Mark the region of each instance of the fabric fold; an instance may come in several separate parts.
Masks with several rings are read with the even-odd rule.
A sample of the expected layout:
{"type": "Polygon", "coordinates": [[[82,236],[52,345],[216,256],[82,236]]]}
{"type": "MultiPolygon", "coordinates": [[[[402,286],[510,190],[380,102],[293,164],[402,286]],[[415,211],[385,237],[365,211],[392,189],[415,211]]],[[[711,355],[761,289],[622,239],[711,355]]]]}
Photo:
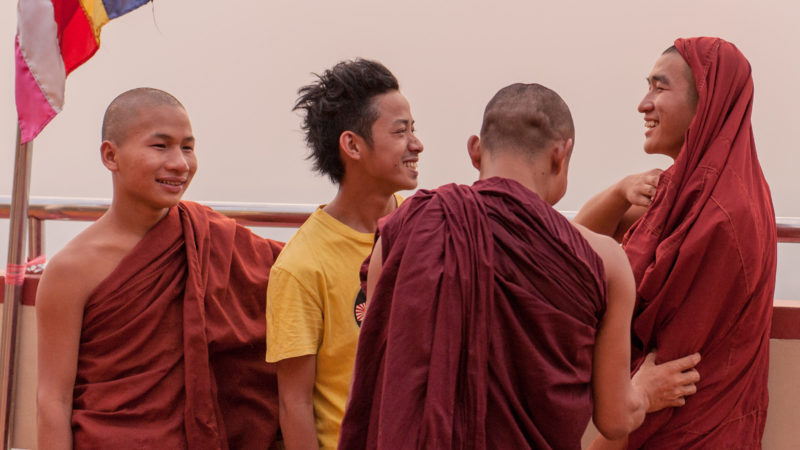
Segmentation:
{"type": "Polygon", "coordinates": [[[605,307],[605,281],[601,259],[567,220],[533,193],[514,181],[493,177],[470,186],[448,185],[433,191],[420,191],[379,226],[383,252],[383,270],[361,329],[351,395],[341,431],[340,449],[380,448],[580,448],[580,438],[591,416],[591,360],[596,327],[605,307]]]}
{"type": "Polygon", "coordinates": [[[277,384],[273,366],[262,361],[265,350],[265,298],[269,269],[282,245],[257,237],[236,223],[200,205],[183,201],[155,226],[91,294],[85,309],[73,405],[73,432],[76,448],[190,448],[194,449],[267,448],[275,439],[278,427],[277,384]]]}

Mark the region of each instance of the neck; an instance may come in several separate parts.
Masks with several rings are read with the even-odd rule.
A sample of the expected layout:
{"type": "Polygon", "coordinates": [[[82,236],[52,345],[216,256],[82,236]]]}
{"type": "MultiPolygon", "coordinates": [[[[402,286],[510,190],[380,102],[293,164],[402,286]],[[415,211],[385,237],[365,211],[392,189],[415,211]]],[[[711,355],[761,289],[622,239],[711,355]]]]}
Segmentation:
{"type": "Polygon", "coordinates": [[[130,204],[114,199],[108,211],[100,219],[112,226],[120,233],[142,237],[168,213],[168,208],[159,209],[145,206],[138,204],[130,204]]]}
{"type": "Polygon", "coordinates": [[[489,155],[481,160],[480,175],[480,180],[496,177],[511,179],[518,182],[535,193],[541,198],[548,203],[553,191],[552,178],[549,168],[543,159],[533,161],[528,157],[510,153],[496,152],[494,155],[489,155]]]}
{"type": "Polygon", "coordinates": [[[359,185],[343,182],[340,186],[336,196],[323,210],[344,224],[360,232],[374,233],[377,228],[377,220],[390,213],[397,207],[393,194],[379,193],[359,185]]]}

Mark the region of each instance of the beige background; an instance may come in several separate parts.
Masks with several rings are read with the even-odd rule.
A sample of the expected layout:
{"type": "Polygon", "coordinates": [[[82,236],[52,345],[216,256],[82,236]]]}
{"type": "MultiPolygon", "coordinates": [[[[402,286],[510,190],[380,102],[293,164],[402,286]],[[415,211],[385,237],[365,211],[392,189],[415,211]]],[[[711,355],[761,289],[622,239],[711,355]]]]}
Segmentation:
{"type": "MultiPolygon", "coordinates": [[[[577,127],[576,150],[571,167],[569,191],[557,208],[575,211],[594,193],[627,173],[669,165],[669,159],[642,154],[643,120],[635,108],[645,91],[645,78],[658,55],[678,36],[717,35],[736,43],[752,63],[756,89],[753,120],[757,145],[779,216],[800,216],[798,173],[800,166],[800,30],[800,4],[794,1],[705,0],[652,3],[631,0],[606,2],[550,1],[405,1],[236,1],[160,0],[109,23],[104,29],[99,53],[68,77],[65,108],[34,142],[33,196],[110,197],[110,180],[98,157],[100,119],[107,104],[119,92],[135,86],[153,86],[172,92],[187,106],[197,138],[200,169],[186,197],[191,200],[314,203],[326,202],[336,192],[326,179],[311,174],[297,116],[291,111],[297,88],[311,80],[310,72],[319,72],[342,59],[359,56],[381,60],[397,75],[417,121],[418,134],[426,145],[421,160],[420,187],[434,187],[450,181],[469,183],[477,176],[466,158],[465,139],[479,128],[483,108],[495,91],[513,81],[540,82],[558,91],[572,108],[577,127]]],[[[0,10],[0,82],[0,195],[10,195],[16,118],[13,93],[13,41],[16,24],[16,1],[4,0],[0,10]]],[[[778,297],[800,299],[800,282],[794,274],[800,264],[800,246],[781,248],[778,297]]],[[[47,251],[51,254],[84,225],[49,223],[47,251]]],[[[7,260],[7,220],[0,221],[0,258],[7,260]]],[[[268,232],[283,240],[290,234],[268,232]]]]}

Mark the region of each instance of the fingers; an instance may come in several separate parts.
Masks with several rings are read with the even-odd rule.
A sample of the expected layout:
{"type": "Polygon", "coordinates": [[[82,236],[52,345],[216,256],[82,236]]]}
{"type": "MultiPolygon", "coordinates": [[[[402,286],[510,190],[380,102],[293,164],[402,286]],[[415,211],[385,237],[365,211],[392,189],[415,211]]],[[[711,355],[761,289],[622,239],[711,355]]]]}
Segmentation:
{"type": "Polygon", "coordinates": [[[683,384],[691,384],[696,383],[700,381],[700,376],[699,372],[695,369],[691,369],[682,373],[680,381],[683,384]]]}
{"type": "Polygon", "coordinates": [[[683,372],[693,368],[700,362],[701,358],[700,353],[695,353],[690,355],[667,362],[663,364],[671,369],[681,372],[683,372]]]}
{"type": "Polygon", "coordinates": [[[683,397],[695,394],[697,391],[696,385],[694,384],[689,384],[682,386],[677,389],[678,393],[679,396],[683,397]]]}
{"type": "Polygon", "coordinates": [[[676,407],[684,406],[686,402],[685,398],[683,397],[679,397],[673,400],[672,400],[669,406],[676,407]]]}

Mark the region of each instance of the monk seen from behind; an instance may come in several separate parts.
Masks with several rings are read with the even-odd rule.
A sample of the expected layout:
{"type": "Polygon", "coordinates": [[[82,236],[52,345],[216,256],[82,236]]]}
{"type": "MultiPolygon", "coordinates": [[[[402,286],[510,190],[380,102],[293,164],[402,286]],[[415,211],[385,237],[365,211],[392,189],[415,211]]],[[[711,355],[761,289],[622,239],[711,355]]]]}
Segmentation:
{"type": "Polygon", "coordinates": [[[282,245],[257,237],[245,228],[201,205],[180,200],[196,172],[195,138],[185,109],[170,93],[142,87],[121,94],[107,107],[102,130],[101,161],[112,174],[113,196],[109,210],[54,257],[43,274],[37,294],[38,346],[38,449],[182,449],[236,449],[269,448],[277,433],[277,388],[274,368],[262,361],[265,345],[264,304],[269,268],[282,245]]]}
{"type": "MultiPolygon", "coordinates": [[[[704,360],[696,367],[702,376],[696,395],[687,399],[685,407],[649,414],[642,427],[630,436],[629,448],[668,449],[760,448],[766,420],[769,339],[776,268],[777,236],[771,194],[757,157],[751,119],[754,87],[750,64],[734,45],[718,38],[677,39],[658,59],[647,79],[649,88],[639,107],[646,128],[644,148],[647,153],[665,154],[675,161],[670,168],[627,177],[589,201],[575,219],[599,232],[620,237],[636,278],[637,296],[633,322],[633,367],[640,363],[646,353],[657,347],[660,360],[699,350],[704,360]]],[[[616,448],[625,447],[624,443],[613,443],[616,448]]]]}
{"type": "Polygon", "coordinates": [[[486,107],[480,137],[472,136],[467,143],[470,157],[481,178],[471,186],[452,184],[416,193],[379,227],[380,238],[371,257],[367,278],[368,308],[359,339],[352,392],[341,431],[340,449],[388,448],[498,448],[577,449],[591,416],[601,432],[612,439],[625,436],[642,422],[646,412],[680,404],[683,396],[691,394],[698,375],[691,368],[699,359],[698,354],[655,367],[650,358],[634,379],[630,379],[630,323],[634,301],[634,281],[624,253],[612,239],[573,225],[552,207],[565,193],[575,131],[568,107],[556,93],[538,84],[514,84],[499,91],[486,107]]]}

